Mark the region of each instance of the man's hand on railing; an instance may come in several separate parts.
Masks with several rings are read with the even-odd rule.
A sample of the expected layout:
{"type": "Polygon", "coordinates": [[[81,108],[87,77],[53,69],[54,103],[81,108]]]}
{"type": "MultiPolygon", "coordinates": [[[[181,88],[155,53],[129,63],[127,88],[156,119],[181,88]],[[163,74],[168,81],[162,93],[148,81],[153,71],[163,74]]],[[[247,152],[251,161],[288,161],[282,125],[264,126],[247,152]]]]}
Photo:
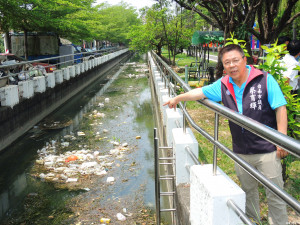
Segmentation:
{"type": "Polygon", "coordinates": [[[288,152],[277,146],[277,153],[276,151],[277,156],[279,159],[284,158],[289,154],[288,152]]]}

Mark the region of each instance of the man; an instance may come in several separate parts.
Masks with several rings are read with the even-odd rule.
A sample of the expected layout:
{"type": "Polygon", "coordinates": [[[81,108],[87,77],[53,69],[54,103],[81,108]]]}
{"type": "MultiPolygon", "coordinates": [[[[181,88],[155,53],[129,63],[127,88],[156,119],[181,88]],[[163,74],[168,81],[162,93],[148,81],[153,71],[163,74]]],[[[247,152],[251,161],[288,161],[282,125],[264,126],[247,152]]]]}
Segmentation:
{"type": "Polygon", "coordinates": [[[297,77],[298,75],[298,70],[294,70],[297,65],[299,65],[300,67],[300,63],[296,60],[297,58],[300,54],[300,41],[298,40],[291,40],[287,46],[287,50],[289,51],[289,54],[286,54],[282,59],[284,63],[287,70],[283,72],[283,76],[287,78],[288,78],[289,85],[293,88],[292,90],[292,94],[297,94],[299,87],[298,83],[299,77],[297,77]]]}
{"type": "MultiPolygon", "coordinates": [[[[272,76],[246,64],[247,60],[241,47],[233,44],[224,47],[220,52],[220,57],[227,75],[208,86],[202,88],[194,89],[186,93],[174,97],[164,104],[174,109],[180,101],[198,100],[203,98],[207,98],[216,101],[222,101],[225,106],[260,122],[285,134],[287,133],[287,119],[286,102],[278,84],[272,76]]],[[[282,171],[280,159],[288,154],[283,149],[279,148],[235,124],[229,121],[232,137],[233,147],[233,151],[246,161],[256,168],[279,187],[283,188],[282,171]]],[[[235,168],[243,189],[246,194],[246,212],[249,217],[260,223],[258,182],[240,167],[236,163],[235,168]]],[[[287,216],[286,205],[283,201],[267,189],[266,192],[268,200],[269,210],[269,220],[270,224],[282,225],[287,224],[288,220],[287,216]]]]}

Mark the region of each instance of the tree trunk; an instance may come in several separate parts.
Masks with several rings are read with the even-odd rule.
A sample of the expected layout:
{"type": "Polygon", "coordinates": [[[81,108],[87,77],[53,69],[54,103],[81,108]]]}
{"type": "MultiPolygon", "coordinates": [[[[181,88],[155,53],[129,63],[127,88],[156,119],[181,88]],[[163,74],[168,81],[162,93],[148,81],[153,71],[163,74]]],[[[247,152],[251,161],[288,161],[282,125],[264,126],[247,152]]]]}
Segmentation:
{"type": "Polygon", "coordinates": [[[24,31],[24,56],[27,61],[28,59],[28,45],[27,30],[26,29],[22,30],[24,31]]]}
{"type": "Polygon", "coordinates": [[[6,31],[5,33],[4,44],[5,50],[9,50],[7,51],[9,52],[13,51],[11,49],[11,39],[9,33],[9,31],[6,31]]]}

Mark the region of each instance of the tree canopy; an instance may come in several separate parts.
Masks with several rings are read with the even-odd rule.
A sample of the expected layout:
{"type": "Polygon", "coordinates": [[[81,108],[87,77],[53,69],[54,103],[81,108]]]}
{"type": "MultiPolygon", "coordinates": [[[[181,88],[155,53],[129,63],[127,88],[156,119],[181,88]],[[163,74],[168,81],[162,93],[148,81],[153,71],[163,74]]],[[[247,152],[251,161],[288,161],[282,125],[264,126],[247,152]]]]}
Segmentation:
{"type": "Polygon", "coordinates": [[[234,32],[240,36],[240,38],[245,39],[248,33],[255,35],[260,40],[262,44],[270,43],[275,41],[280,33],[293,22],[296,18],[300,16],[300,12],[293,12],[299,0],[242,0],[230,1],[216,0],[212,1],[208,0],[173,0],[178,4],[187,9],[197,13],[210,24],[214,27],[224,31],[227,38],[230,34],[234,32]],[[254,28],[254,23],[257,22],[258,27],[254,28]],[[203,9],[207,9],[207,13],[203,12],[203,9]]]}
{"type": "Polygon", "coordinates": [[[127,31],[131,25],[135,25],[139,23],[138,15],[135,9],[124,3],[121,3],[116,6],[112,6],[106,3],[95,5],[93,0],[50,0],[46,1],[42,0],[0,0],[0,30],[3,32],[7,32],[11,30],[18,32],[54,32],[60,36],[76,42],[79,40],[107,40],[113,42],[120,42],[127,43],[127,31]]]}

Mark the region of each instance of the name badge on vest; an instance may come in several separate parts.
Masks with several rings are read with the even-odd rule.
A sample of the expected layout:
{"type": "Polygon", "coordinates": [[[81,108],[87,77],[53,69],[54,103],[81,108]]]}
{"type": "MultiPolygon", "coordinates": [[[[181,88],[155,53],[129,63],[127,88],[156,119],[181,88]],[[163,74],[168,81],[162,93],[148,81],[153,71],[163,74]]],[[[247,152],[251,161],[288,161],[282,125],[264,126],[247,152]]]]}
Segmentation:
{"type": "Polygon", "coordinates": [[[227,88],[226,93],[228,95],[230,95],[230,92],[227,88]]]}

